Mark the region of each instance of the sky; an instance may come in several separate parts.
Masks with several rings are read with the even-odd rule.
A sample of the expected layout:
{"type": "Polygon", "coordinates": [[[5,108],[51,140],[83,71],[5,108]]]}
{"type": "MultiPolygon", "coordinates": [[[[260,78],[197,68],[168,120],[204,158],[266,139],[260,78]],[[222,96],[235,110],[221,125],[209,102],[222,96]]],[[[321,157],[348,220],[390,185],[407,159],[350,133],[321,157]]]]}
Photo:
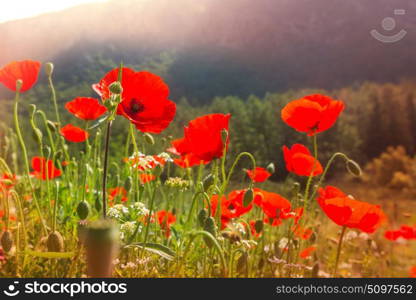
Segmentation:
{"type": "Polygon", "coordinates": [[[10,1],[2,0],[2,7],[0,11],[0,24],[7,21],[26,18],[49,12],[62,10],[67,8],[81,4],[95,2],[104,2],[108,0],[12,0],[10,1]]]}

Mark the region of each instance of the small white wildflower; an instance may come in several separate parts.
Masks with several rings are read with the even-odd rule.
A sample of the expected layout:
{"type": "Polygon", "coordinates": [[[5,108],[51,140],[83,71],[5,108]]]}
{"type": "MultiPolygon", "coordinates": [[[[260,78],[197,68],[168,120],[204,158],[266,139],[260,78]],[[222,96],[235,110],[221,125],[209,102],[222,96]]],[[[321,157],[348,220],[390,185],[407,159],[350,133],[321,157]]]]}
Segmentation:
{"type": "Polygon", "coordinates": [[[157,156],[163,159],[167,162],[173,162],[173,160],[169,154],[165,152],[163,152],[161,153],[157,156]]]}

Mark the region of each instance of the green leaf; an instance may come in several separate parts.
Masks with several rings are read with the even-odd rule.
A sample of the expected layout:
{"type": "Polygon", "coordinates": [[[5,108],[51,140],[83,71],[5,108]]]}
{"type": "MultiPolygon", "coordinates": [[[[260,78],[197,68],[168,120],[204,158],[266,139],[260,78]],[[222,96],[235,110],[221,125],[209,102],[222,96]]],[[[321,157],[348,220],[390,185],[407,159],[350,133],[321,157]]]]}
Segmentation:
{"type": "Polygon", "coordinates": [[[52,259],[71,258],[74,256],[75,256],[75,252],[43,252],[27,250],[24,253],[31,256],[46,258],[52,259]]]}
{"type": "Polygon", "coordinates": [[[176,254],[174,251],[167,247],[161,244],[155,243],[136,243],[126,246],[127,247],[138,247],[147,251],[151,252],[160,256],[168,260],[173,260],[176,254]]]}

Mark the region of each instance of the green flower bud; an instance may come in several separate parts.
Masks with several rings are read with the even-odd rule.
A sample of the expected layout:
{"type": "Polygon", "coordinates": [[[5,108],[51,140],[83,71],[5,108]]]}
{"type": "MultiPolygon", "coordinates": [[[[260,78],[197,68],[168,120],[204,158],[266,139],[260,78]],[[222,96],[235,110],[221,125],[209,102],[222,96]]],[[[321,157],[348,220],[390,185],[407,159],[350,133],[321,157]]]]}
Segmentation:
{"type": "Polygon", "coordinates": [[[148,133],[144,133],[144,138],[147,143],[151,145],[154,145],[155,143],[154,139],[152,135],[148,133]]]}
{"type": "Polygon", "coordinates": [[[221,134],[222,142],[225,144],[227,142],[229,134],[227,130],[226,129],[222,129],[221,134]]]}
{"type": "Polygon", "coordinates": [[[274,163],[269,163],[266,168],[267,171],[272,174],[275,173],[275,167],[274,163]]]}
{"type": "Polygon", "coordinates": [[[362,175],[362,171],[361,168],[358,163],[350,159],[346,161],[346,167],[348,171],[348,172],[354,176],[359,177],[362,175]]]}
{"type": "Polygon", "coordinates": [[[253,189],[250,188],[245,192],[243,200],[243,205],[244,207],[248,207],[252,202],[254,199],[254,194],[253,189]]]}
{"type": "Polygon", "coordinates": [[[264,223],[263,220],[256,220],[255,224],[254,225],[255,230],[257,233],[261,233],[262,232],[264,227],[264,223]]]}
{"type": "Polygon", "coordinates": [[[33,128],[32,136],[36,143],[38,143],[40,146],[42,143],[42,141],[43,135],[40,129],[36,128],[33,128]]]}
{"type": "Polygon", "coordinates": [[[16,91],[17,91],[19,92],[22,87],[23,83],[23,80],[19,79],[16,81],[16,91]]]}
{"type": "Polygon", "coordinates": [[[78,204],[77,208],[77,212],[78,216],[81,220],[85,220],[88,216],[89,215],[90,207],[87,201],[82,201],[78,204]]]}
{"type": "Polygon", "coordinates": [[[48,77],[51,77],[54,69],[54,67],[53,63],[49,62],[45,64],[45,72],[48,77]]]}
{"type": "Polygon", "coordinates": [[[207,175],[203,180],[203,187],[205,192],[209,191],[208,190],[214,182],[214,176],[211,174],[207,175]]]}
{"type": "MultiPolygon", "coordinates": [[[[216,230],[215,221],[213,217],[210,217],[205,220],[204,229],[206,231],[210,233],[215,237],[216,235],[216,230]]],[[[212,241],[208,238],[204,236],[204,242],[206,243],[207,247],[211,248],[213,246],[212,241]]]]}
{"type": "Polygon", "coordinates": [[[47,120],[47,125],[50,131],[55,132],[56,132],[57,128],[57,124],[49,120],[47,120]]]}
{"type": "Polygon", "coordinates": [[[198,219],[198,224],[202,227],[204,227],[206,220],[208,216],[208,211],[205,209],[201,209],[198,214],[197,221],[198,219]]]}
{"type": "Polygon", "coordinates": [[[98,211],[96,212],[100,212],[102,208],[102,204],[101,200],[99,196],[98,195],[95,199],[95,204],[94,202],[95,209],[98,211]]]}
{"type": "Polygon", "coordinates": [[[120,94],[124,91],[123,90],[121,83],[118,81],[114,81],[116,82],[111,83],[109,87],[109,89],[111,93],[119,95],[120,94]]]}

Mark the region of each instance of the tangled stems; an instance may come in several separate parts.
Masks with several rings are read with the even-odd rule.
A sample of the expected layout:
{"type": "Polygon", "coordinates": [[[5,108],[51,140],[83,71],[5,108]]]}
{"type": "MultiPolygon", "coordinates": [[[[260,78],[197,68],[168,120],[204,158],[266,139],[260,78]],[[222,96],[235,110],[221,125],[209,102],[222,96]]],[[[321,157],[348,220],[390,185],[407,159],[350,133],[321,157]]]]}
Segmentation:
{"type": "Polygon", "coordinates": [[[342,246],[343,238],[345,234],[346,230],[347,227],[345,225],[342,229],[342,231],[338,242],[338,246],[337,251],[335,264],[333,274],[332,278],[333,276],[334,278],[337,274],[338,265],[341,251],[342,246]]]}
{"type": "Polygon", "coordinates": [[[14,120],[16,132],[23,154],[23,158],[25,166],[25,175],[27,180],[28,180],[32,195],[38,215],[41,221],[42,227],[44,231],[45,234],[47,234],[47,229],[43,219],[41,211],[39,205],[34,186],[30,177],[30,171],[27,152],[25,144],[21,133],[20,128],[18,117],[18,109],[19,99],[20,91],[19,93],[20,88],[16,90],[15,100],[14,103],[14,120]]]}

